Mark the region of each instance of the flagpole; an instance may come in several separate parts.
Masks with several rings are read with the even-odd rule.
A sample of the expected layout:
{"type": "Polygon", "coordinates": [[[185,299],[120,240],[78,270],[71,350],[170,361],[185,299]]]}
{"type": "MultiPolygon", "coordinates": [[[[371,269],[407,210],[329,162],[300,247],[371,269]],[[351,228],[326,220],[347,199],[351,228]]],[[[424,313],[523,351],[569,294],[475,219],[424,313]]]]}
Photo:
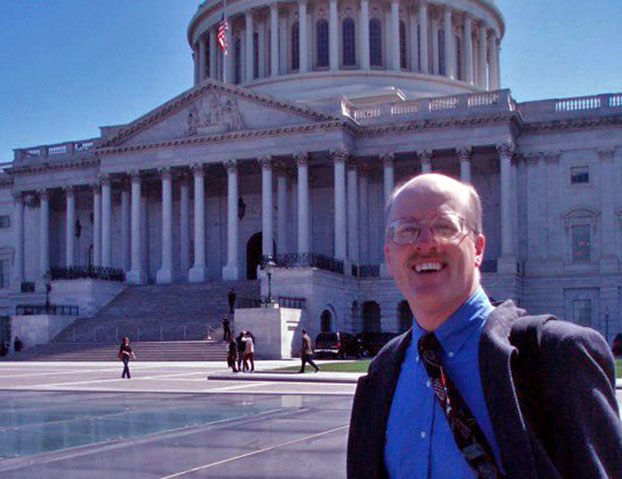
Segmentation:
{"type": "MultiPolygon", "coordinates": [[[[227,61],[228,47],[229,49],[228,41],[228,37],[229,33],[226,27],[225,34],[225,38],[227,43],[227,47],[223,49],[223,83],[227,83],[227,72],[228,68],[227,61]]],[[[228,28],[227,10],[227,1],[223,0],[223,20],[228,28]]]]}

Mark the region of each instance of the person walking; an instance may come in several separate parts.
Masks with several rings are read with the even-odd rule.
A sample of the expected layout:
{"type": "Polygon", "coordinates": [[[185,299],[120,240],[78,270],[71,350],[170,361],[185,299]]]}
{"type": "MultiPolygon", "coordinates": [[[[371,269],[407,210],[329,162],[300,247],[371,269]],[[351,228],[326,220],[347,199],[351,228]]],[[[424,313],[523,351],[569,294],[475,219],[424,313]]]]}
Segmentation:
{"type": "Polygon", "coordinates": [[[298,373],[304,373],[306,363],[307,363],[314,368],[316,373],[320,370],[313,360],[313,352],[311,339],[308,335],[306,329],[302,329],[302,340],[300,353],[301,359],[301,367],[298,373]]]}
{"type": "Polygon", "coordinates": [[[224,315],[222,320],[223,328],[223,341],[230,341],[231,337],[232,337],[231,330],[231,324],[228,315],[224,315]]]}
{"type": "Polygon", "coordinates": [[[123,361],[124,367],[121,378],[131,379],[129,364],[130,359],[136,359],[136,357],[132,350],[130,346],[130,341],[128,337],[124,337],[120,346],[118,357],[123,361]]]}
{"type": "Polygon", "coordinates": [[[228,344],[227,364],[229,368],[231,368],[233,372],[237,373],[240,370],[236,366],[238,347],[236,340],[231,336],[230,336],[228,344]]]}
{"type": "Polygon", "coordinates": [[[248,362],[250,362],[250,372],[254,372],[254,341],[251,332],[247,331],[242,339],[245,345],[244,356],[244,371],[249,370],[249,366],[248,362]]]}
{"type": "Polygon", "coordinates": [[[235,303],[236,299],[236,294],[235,290],[232,286],[229,291],[227,297],[228,295],[229,312],[230,314],[234,314],[235,303]]]}
{"type": "Polygon", "coordinates": [[[243,362],[245,351],[246,344],[243,340],[244,336],[245,338],[246,331],[242,330],[236,339],[237,349],[237,367],[238,371],[243,371],[243,362]]]}

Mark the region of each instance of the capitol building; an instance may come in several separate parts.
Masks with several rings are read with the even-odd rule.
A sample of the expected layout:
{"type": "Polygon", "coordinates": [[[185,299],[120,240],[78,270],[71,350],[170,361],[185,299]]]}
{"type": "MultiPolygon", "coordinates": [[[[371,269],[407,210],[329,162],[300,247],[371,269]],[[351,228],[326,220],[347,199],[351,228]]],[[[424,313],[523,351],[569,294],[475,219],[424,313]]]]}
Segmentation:
{"type": "MultiPolygon", "coordinates": [[[[607,334],[610,341],[622,326],[622,94],[598,94],[587,97],[521,102],[500,85],[500,59],[506,24],[494,0],[273,0],[227,0],[226,56],[218,43],[224,3],[212,0],[201,3],[188,25],[187,38],[194,65],[194,86],[128,124],[102,126],[98,138],[72,139],[60,144],[19,147],[0,177],[0,309],[2,338],[8,339],[18,320],[50,312],[35,305],[54,306],[54,315],[71,317],[66,323],[107,319],[101,313],[132,292],[143,291],[147,302],[177,291],[181,317],[192,285],[203,285],[223,302],[231,286],[238,291],[239,304],[269,295],[302,309],[302,321],[314,336],[321,331],[405,331],[413,319],[383,260],[384,203],[394,187],[420,172],[439,172],[473,184],[482,198],[487,246],[482,271],[484,289],[496,300],[511,298],[534,314],[548,312],[607,334]]],[[[219,325],[220,316],[199,318],[219,325]]]]}

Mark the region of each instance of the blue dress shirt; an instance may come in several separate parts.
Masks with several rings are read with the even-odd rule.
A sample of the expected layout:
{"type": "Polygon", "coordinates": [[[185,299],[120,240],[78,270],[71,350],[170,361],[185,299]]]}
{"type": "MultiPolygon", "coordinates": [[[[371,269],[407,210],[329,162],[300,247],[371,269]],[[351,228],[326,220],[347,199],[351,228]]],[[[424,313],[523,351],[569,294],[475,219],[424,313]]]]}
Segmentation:
{"type": "MultiPolygon", "coordinates": [[[[385,466],[391,479],[472,479],[477,477],[458,448],[443,412],[434,396],[429,378],[418,356],[417,346],[418,340],[427,333],[416,324],[416,317],[413,326],[412,341],[408,348],[401,369],[391,407],[386,431],[385,466]]],[[[445,322],[435,332],[443,349],[441,360],[447,373],[458,389],[478,422],[492,449],[498,464],[500,465],[500,453],[490,420],[483,392],[479,367],[479,342],[482,330],[488,316],[494,308],[480,286],[475,293],[445,322]]]]}

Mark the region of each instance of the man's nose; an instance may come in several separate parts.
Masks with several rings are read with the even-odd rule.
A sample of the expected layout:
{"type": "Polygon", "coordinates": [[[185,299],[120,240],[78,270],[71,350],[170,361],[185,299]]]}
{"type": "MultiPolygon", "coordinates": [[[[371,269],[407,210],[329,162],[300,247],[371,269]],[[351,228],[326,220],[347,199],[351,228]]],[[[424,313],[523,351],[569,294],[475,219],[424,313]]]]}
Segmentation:
{"type": "Polygon", "coordinates": [[[422,228],[418,237],[414,244],[416,248],[422,250],[427,249],[434,248],[439,245],[431,228],[427,225],[422,228]]]}

